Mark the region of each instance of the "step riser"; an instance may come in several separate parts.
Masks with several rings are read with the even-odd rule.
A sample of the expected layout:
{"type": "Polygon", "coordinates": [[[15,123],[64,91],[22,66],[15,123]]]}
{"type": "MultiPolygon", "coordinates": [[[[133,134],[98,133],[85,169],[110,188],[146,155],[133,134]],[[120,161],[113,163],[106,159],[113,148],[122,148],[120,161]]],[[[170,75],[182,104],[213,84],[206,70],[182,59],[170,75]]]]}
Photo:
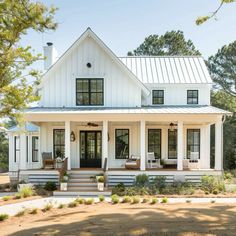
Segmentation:
{"type": "Polygon", "coordinates": [[[97,187],[97,186],[96,182],[95,184],[87,183],[73,183],[69,182],[68,185],[68,187],[97,187]]]}
{"type": "Polygon", "coordinates": [[[53,196],[66,196],[79,197],[77,196],[82,197],[99,197],[97,196],[102,195],[106,197],[110,197],[111,196],[111,192],[97,192],[99,191],[94,192],[78,191],[67,191],[63,192],[55,191],[53,192],[53,196]]]}

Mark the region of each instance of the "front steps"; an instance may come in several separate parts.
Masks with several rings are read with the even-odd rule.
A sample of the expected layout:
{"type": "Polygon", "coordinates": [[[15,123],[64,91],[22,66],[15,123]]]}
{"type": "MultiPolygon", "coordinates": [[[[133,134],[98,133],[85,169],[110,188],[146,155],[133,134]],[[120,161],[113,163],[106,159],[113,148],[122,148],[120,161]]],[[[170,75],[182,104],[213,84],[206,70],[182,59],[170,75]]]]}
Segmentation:
{"type": "Polygon", "coordinates": [[[87,196],[92,197],[96,197],[100,195],[109,196],[111,195],[111,192],[106,190],[104,191],[98,191],[97,188],[97,184],[94,179],[93,177],[100,174],[104,174],[102,170],[72,170],[67,172],[69,175],[68,186],[67,191],[54,191],[53,194],[55,196],[66,196],[85,197],[87,196]]]}

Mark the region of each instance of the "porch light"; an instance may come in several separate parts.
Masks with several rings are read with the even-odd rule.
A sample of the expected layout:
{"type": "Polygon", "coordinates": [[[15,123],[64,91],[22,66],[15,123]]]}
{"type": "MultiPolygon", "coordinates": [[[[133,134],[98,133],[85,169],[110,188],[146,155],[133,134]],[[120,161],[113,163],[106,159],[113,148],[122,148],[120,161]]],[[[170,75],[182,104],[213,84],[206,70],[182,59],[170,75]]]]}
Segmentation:
{"type": "Polygon", "coordinates": [[[169,130],[170,128],[170,131],[174,131],[176,126],[175,124],[171,122],[169,126],[170,126],[169,130]]]}
{"type": "Polygon", "coordinates": [[[70,135],[70,141],[73,142],[75,141],[75,133],[72,131],[70,135]]]}

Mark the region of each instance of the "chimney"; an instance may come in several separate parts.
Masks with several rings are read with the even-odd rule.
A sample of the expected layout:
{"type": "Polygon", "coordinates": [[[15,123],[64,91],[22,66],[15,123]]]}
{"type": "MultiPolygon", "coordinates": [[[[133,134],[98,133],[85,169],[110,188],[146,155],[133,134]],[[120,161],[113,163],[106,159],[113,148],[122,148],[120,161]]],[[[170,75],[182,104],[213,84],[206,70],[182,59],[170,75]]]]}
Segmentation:
{"type": "Polygon", "coordinates": [[[53,43],[49,42],[48,42],[46,47],[45,45],[43,48],[44,52],[44,56],[47,58],[44,60],[44,69],[47,70],[56,62],[57,52],[53,45],[53,43]]]}

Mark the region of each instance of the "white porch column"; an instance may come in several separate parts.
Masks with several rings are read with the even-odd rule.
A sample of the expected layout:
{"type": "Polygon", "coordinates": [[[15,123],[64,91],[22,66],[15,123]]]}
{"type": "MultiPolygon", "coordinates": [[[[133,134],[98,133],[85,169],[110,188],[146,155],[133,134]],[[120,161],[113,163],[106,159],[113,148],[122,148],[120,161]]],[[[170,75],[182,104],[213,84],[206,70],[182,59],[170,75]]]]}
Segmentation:
{"type": "Polygon", "coordinates": [[[144,121],[140,121],[140,157],[141,155],[140,164],[140,170],[145,170],[145,166],[146,152],[146,135],[145,137],[146,133],[146,122],[144,121]]]}
{"type": "Polygon", "coordinates": [[[68,158],[67,169],[70,170],[71,170],[71,143],[70,139],[71,127],[71,122],[69,121],[65,121],[65,157],[68,158]]]}
{"type": "Polygon", "coordinates": [[[106,171],[108,168],[108,121],[103,121],[102,136],[102,169],[104,166],[105,158],[107,158],[107,162],[106,171]]]}
{"type": "Polygon", "coordinates": [[[222,170],[223,168],[223,134],[223,127],[221,119],[215,123],[215,170],[222,170]]]}
{"type": "Polygon", "coordinates": [[[26,149],[26,135],[25,133],[21,133],[20,136],[20,148],[19,163],[19,168],[20,170],[24,170],[27,169],[26,154],[27,156],[26,149]]]}
{"type": "Polygon", "coordinates": [[[183,170],[183,123],[182,121],[178,121],[177,128],[177,170],[183,170]]]}

